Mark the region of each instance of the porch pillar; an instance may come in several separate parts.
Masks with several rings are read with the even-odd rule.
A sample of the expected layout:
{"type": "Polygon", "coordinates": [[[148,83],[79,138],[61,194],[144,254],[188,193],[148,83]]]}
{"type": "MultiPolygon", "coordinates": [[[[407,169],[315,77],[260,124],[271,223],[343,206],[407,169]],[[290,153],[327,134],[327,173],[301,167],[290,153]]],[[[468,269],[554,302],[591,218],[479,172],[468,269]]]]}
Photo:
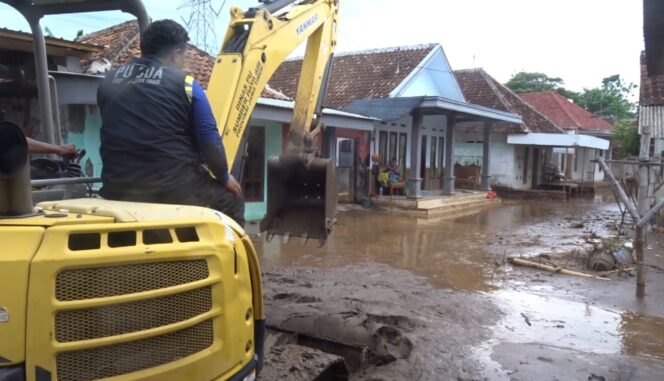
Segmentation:
{"type": "Polygon", "coordinates": [[[483,152],[483,162],[482,167],[481,186],[481,190],[485,191],[489,191],[491,188],[490,161],[491,147],[491,130],[493,126],[493,121],[484,121],[483,152]]]}
{"type": "Polygon", "coordinates": [[[454,143],[456,120],[456,115],[448,115],[447,118],[445,160],[445,172],[443,180],[443,194],[448,195],[453,195],[455,186],[454,167],[454,143]]]}
{"type": "Polygon", "coordinates": [[[407,190],[408,198],[418,199],[422,197],[421,189],[422,179],[420,176],[421,172],[421,145],[423,121],[423,117],[421,113],[414,111],[412,118],[411,145],[410,166],[409,177],[407,181],[407,190]]]}

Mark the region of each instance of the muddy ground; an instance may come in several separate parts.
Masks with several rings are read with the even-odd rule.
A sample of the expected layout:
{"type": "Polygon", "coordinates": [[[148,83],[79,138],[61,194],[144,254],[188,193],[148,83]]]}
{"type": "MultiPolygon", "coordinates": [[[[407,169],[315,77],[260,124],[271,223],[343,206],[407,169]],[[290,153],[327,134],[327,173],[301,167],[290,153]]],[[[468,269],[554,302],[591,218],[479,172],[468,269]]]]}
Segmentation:
{"type": "Polygon", "coordinates": [[[568,252],[588,246],[587,236],[615,237],[614,222],[620,217],[610,198],[550,203],[508,203],[464,217],[430,220],[403,217],[380,211],[351,209],[340,212],[340,222],[328,244],[322,249],[265,242],[255,234],[263,265],[266,311],[270,333],[264,379],[304,379],[316,369],[315,356],[298,352],[290,358],[284,348],[295,344],[344,357],[354,380],[664,380],[664,273],[656,269],[664,266],[664,235],[652,233],[649,238],[647,260],[657,268],[649,268],[647,298],[641,302],[634,297],[635,279],[626,275],[610,274],[611,282],[581,278],[504,264],[506,256],[533,258],[543,253],[568,252]]]}

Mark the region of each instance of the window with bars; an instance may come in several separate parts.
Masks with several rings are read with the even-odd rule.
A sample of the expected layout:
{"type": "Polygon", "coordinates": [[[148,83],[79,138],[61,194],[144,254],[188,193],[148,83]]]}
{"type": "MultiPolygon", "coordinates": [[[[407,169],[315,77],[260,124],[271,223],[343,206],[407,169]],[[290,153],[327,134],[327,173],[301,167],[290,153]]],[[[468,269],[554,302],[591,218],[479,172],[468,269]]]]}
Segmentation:
{"type": "Polygon", "coordinates": [[[245,160],[242,184],[244,200],[248,202],[264,202],[265,161],[265,127],[259,126],[251,126],[248,131],[247,146],[248,156],[245,160]]]}

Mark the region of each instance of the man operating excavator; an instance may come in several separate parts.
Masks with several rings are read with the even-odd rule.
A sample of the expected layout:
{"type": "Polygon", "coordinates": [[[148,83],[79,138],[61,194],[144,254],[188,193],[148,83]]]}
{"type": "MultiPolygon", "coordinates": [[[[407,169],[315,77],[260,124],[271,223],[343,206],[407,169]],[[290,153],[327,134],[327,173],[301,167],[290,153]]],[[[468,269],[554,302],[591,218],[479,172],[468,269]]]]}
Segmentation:
{"type": "Polygon", "coordinates": [[[208,100],[199,83],[183,71],[189,38],[185,29],[171,19],[153,22],[142,35],[140,45],[142,56],[108,74],[99,89],[98,98],[102,119],[100,152],[103,164],[101,194],[105,199],[115,200],[205,206],[227,214],[240,224],[244,225],[244,204],[241,198],[241,186],[229,172],[225,150],[208,100]],[[201,166],[201,157],[206,167],[201,166]]]}

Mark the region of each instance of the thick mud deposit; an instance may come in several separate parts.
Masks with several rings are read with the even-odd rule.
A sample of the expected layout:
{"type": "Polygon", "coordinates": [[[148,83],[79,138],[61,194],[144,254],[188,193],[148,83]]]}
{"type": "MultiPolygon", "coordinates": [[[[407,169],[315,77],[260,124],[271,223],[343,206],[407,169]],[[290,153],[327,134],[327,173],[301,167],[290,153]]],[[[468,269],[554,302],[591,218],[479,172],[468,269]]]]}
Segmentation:
{"type": "Polygon", "coordinates": [[[610,281],[593,280],[505,265],[505,256],[533,257],[545,253],[583,249],[588,235],[603,237],[614,235],[619,214],[613,202],[599,199],[573,202],[546,202],[508,203],[468,216],[451,219],[418,219],[374,211],[347,210],[339,214],[340,222],[325,248],[319,249],[292,244],[267,243],[255,236],[264,272],[266,312],[270,332],[264,380],[304,380],[337,356],[343,357],[355,380],[664,380],[664,275],[664,235],[650,235],[646,257],[649,265],[647,297],[643,302],[634,298],[634,278],[613,274],[610,281]]]}
{"type": "MultiPolygon", "coordinates": [[[[264,274],[266,312],[272,335],[296,333],[295,343],[343,356],[353,375],[352,380],[443,380],[474,379],[481,374],[481,364],[473,356],[472,347],[490,338],[490,332],[486,327],[496,323],[500,317],[499,309],[484,296],[461,292],[434,289],[421,278],[406,271],[394,269],[384,265],[358,265],[324,270],[308,268],[270,270],[264,274]]],[[[300,375],[312,371],[297,363],[283,364],[283,359],[272,354],[280,351],[278,342],[267,351],[265,379],[300,379],[300,375]]],[[[270,344],[281,340],[273,337],[270,344]]]]}

